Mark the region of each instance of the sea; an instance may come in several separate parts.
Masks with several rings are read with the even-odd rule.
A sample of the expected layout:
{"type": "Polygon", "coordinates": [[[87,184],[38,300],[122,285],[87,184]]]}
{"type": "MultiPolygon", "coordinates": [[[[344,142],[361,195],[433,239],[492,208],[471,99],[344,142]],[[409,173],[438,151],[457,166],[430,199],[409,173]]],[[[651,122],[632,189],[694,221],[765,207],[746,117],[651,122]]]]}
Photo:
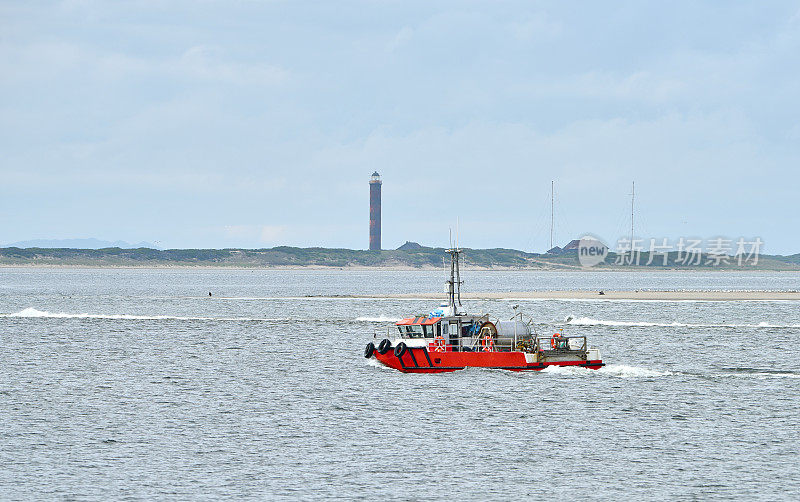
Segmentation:
{"type": "MultiPolygon", "coordinates": [[[[444,270],[419,271],[1,268],[0,273],[0,500],[501,500],[540,499],[673,500],[800,500],[800,301],[726,301],[530,300],[463,301],[467,311],[508,318],[520,310],[542,337],[561,329],[568,335],[586,335],[608,365],[597,371],[579,368],[517,373],[502,370],[468,369],[446,374],[402,374],[363,358],[365,344],[383,338],[401,316],[430,311],[438,302],[416,298],[388,299],[385,295],[444,291],[444,270]]],[[[464,292],[502,292],[550,290],[799,290],[800,274],[760,272],[599,272],[473,271],[463,271],[464,292]]]]}

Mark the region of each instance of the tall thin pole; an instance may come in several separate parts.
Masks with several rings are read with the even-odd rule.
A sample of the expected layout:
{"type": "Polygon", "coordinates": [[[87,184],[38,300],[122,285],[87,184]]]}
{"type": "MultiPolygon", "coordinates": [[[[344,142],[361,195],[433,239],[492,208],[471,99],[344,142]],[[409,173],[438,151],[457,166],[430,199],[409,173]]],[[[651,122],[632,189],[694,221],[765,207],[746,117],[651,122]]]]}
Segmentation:
{"type": "Polygon", "coordinates": [[[633,249],[634,227],[634,210],[635,188],[635,182],[632,182],[631,205],[631,235],[630,239],[631,245],[631,249],[633,249]]]}
{"type": "Polygon", "coordinates": [[[551,217],[550,240],[550,248],[548,249],[553,249],[553,244],[554,222],[554,181],[551,180],[551,217]]]}
{"type": "Polygon", "coordinates": [[[459,248],[459,219],[457,216],[456,229],[456,250],[460,249],[459,248]]]}
{"type": "MultiPolygon", "coordinates": [[[[456,227],[456,236],[455,261],[455,281],[458,303],[459,306],[461,306],[460,290],[460,286],[462,283],[460,277],[459,254],[460,250],[459,245],[459,219],[457,216],[456,227]]],[[[454,308],[454,313],[458,313],[455,310],[454,308]]]]}

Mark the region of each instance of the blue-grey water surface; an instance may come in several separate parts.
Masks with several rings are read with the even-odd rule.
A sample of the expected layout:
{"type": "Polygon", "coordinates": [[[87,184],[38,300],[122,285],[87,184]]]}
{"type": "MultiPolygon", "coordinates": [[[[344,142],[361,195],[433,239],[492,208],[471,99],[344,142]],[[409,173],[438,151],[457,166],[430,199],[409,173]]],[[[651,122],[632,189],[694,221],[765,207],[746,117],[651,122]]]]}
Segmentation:
{"type": "MultiPolygon", "coordinates": [[[[438,375],[405,375],[363,359],[363,345],[404,314],[429,312],[433,301],[345,297],[359,295],[442,291],[444,278],[442,271],[94,270],[90,269],[5,268],[0,277],[0,499],[234,499],[505,500],[540,497],[630,499],[800,499],[800,301],[733,302],[509,300],[465,302],[467,309],[510,318],[517,303],[542,335],[563,327],[568,335],[588,335],[609,366],[597,371],[578,369],[523,373],[473,369],[438,375]]],[[[523,291],[556,289],[793,290],[800,288],[800,273],[467,272],[467,291],[523,291]]]]}

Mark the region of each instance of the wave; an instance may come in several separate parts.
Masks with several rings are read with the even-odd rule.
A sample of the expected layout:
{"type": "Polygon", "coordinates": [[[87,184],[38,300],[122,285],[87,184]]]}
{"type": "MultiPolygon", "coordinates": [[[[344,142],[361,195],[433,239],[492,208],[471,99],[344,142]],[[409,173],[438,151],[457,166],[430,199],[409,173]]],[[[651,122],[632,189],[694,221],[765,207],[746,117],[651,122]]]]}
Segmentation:
{"type": "Polygon", "coordinates": [[[56,318],[79,319],[102,319],[125,320],[175,320],[198,321],[260,321],[285,322],[295,320],[290,318],[227,318],[205,317],[158,315],[107,314],[71,313],[65,313],[63,312],[55,313],[43,311],[30,307],[16,313],[4,314],[0,314],[0,317],[11,318],[56,318]]]}
{"type": "Polygon", "coordinates": [[[794,371],[758,368],[742,367],[730,367],[728,368],[722,368],[723,371],[722,376],[739,377],[753,377],[758,379],[779,378],[800,378],[800,372],[794,371]]]}
{"type": "Polygon", "coordinates": [[[685,323],[679,322],[665,323],[641,321],[631,321],[601,320],[588,317],[568,317],[564,319],[564,324],[584,326],[593,326],[597,325],[606,326],[650,327],[695,327],[748,328],[799,328],[800,324],[775,324],[764,322],[753,324],[715,323],[706,324],[700,323],[685,323]]]}
{"type": "Polygon", "coordinates": [[[362,317],[357,317],[354,321],[361,322],[396,322],[400,321],[400,318],[395,317],[379,316],[373,317],[366,316],[362,317]]]}
{"type": "Polygon", "coordinates": [[[800,375],[794,373],[788,372],[757,372],[759,373],[741,374],[727,374],[723,376],[746,378],[747,377],[762,380],[780,378],[787,378],[796,379],[800,378],[800,375]]]}

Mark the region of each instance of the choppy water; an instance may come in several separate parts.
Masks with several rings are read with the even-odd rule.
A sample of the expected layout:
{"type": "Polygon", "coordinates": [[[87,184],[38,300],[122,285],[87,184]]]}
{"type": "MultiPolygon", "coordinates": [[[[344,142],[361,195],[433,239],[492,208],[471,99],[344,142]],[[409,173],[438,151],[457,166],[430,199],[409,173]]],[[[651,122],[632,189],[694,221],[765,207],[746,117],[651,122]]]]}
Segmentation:
{"type": "MultiPolygon", "coordinates": [[[[587,334],[609,365],[602,370],[562,369],[525,373],[473,369],[441,375],[407,375],[382,368],[362,358],[363,345],[395,318],[431,309],[430,301],[305,297],[309,295],[383,294],[441,290],[443,278],[439,271],[422,272],[0,269],[0,499],[307,498],[434,500],[512,499],[554,496],[559,498],[800,499],[800,302],[574,301],[474,301],[467,308],[510,317],[516,304],[535,320],[540,334],[563,327],[568,334],[587,334]]],[[[466,290],[501,291],[545,289],[799,289],[799,274],[466,272],[466,290]]]]}

